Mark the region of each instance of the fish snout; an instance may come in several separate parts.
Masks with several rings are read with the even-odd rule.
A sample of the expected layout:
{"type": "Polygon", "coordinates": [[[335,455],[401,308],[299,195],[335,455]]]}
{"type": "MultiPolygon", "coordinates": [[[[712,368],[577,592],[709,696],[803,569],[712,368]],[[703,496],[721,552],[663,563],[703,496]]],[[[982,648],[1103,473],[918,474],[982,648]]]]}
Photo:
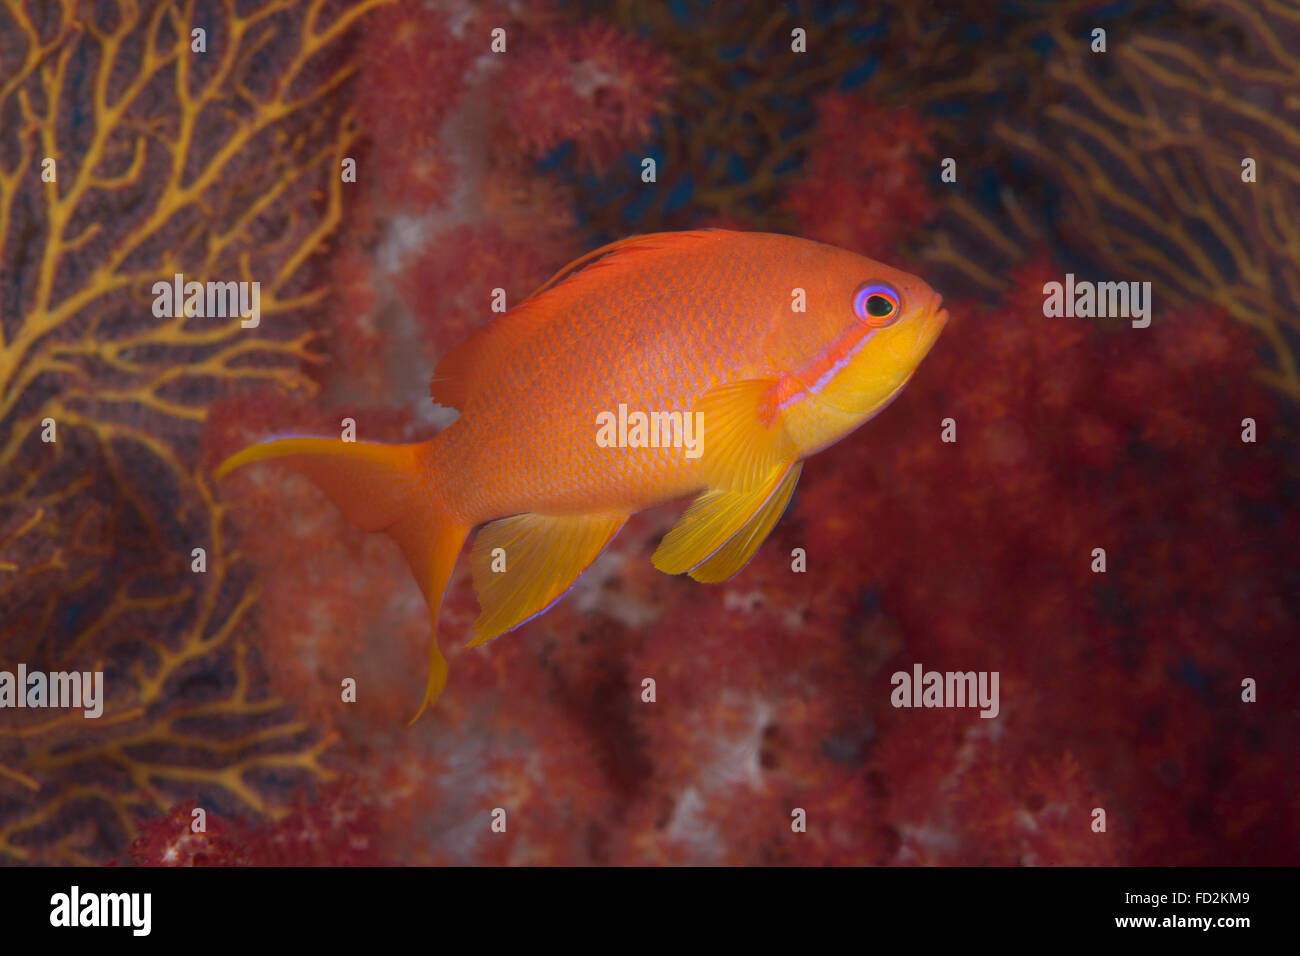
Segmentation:
{"type": "Polygon", "coordinates": [[[920,334],[918,344],[923,350],[927,351],[946,325],[949,319],[948,309],[942,307],[943,298],[940,294],[932,292],[924,313],[924,317],[920,325],[920,334]]]}
{"type": "Polygon", "coordinates": [[[947,310],[943,308],[943,296],[936,292],[931,291],[929,302],[927,304],[927,311],[932,318],[943,317],[943,321],[946,321],[947,315],[947,310]]]}

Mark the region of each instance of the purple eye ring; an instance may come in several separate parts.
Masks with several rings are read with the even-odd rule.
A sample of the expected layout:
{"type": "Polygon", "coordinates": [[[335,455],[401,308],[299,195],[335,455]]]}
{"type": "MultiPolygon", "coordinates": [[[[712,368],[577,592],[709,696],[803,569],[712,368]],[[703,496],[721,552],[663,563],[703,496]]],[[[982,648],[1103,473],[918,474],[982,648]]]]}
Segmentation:
{"type": "Polygon", "coordinates": [[[885,283],[869,282],[860,286],[854,295],[853,306],[855,314],[862,320],[870,325],[877,327],[887,326],[897,319],[901,313],[901,297],[893,287],[885,283]]]}

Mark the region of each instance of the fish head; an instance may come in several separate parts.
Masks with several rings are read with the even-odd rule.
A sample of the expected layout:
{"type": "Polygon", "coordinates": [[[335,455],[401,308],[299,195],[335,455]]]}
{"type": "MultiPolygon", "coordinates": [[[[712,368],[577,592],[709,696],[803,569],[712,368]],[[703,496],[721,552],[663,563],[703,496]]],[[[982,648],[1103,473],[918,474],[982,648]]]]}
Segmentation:
{"type": "Polygon", "coordinates": [[[782,423],[803,454],[810,454],[837,441],[884,409],[903,389],[944,328],[949,317],[941,296],[921,278],[870,259],[830,247],[821,247],[827,251],[825,265],[815,283],[810,283],[806,314],[785,316],[775,338],[784,385],[780,390],[782,423]]]}

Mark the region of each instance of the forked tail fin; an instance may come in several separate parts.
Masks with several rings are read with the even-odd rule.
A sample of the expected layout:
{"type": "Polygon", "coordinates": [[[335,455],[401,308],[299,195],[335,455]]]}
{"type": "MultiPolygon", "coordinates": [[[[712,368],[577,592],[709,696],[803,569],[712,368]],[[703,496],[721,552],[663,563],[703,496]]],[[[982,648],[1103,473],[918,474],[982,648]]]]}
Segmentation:
{"type": "Polygon", "coordinates": [[[411,724],[441,695],[446,682],[448,668],[437,644],[437,622],[443,594],[470,528],[438,506],[438,491],[430,485],[428,464],[433,441],[413,444],[389,445],[322,438],[285,438],[252,445],[230,457],[215,470],[217,479],[250,462],[277,459],[317,485],[353,525],[367,531],[383,531],[400,546],[429,606],[432,622],[429,670],[423,701],[411,724]]]}

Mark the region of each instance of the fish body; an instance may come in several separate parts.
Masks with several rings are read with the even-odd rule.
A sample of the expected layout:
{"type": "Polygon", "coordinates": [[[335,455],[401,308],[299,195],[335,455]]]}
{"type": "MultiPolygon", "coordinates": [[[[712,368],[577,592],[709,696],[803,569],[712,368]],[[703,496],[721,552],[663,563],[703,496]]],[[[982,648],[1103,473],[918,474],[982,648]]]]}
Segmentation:
{"type": "Polygon", "coordinates": [[[844,250],[785,235],[708,230],[634,237],[597,250],[566,267],[536,293],[449,353],[435,368],[430,395],[462,413],[453,424],[427,442],[392,446],[307,438],[282,439],[249,447],[222,464],[219,475],[252,460],[279,458],[316,481],[357,526],[389,533],[402,548],[430,603],[435,627],[426,705],[441,691],[447,672],[435,638],[440,596],[467,535],[478,527],[471,560],[481,611],[471,644],[483,643],[542,613],[562,596],[633,512],[690,495],[696,500],[654,553],[656,567],[708,582],[726,580],[746,564],[788,503],[804,459],[841,439],[879,412],[902,390],[948,319],[939,296],[918,278],[844,250]]]}

